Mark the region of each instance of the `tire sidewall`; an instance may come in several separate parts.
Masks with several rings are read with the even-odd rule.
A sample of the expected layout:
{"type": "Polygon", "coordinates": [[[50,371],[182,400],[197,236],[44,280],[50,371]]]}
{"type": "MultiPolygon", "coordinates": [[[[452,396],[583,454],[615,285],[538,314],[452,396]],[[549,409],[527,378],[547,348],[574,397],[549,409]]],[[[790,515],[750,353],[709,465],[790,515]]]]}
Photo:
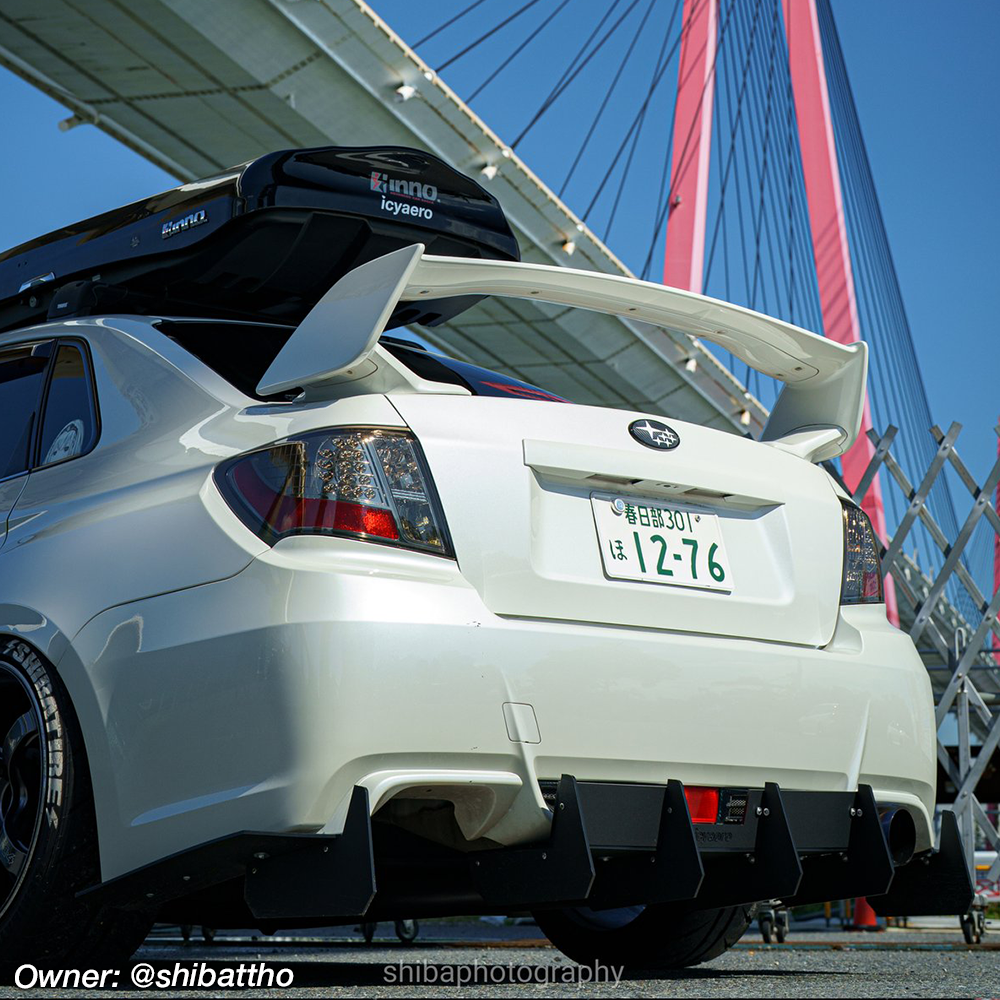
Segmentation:
{"type": "Polygon", "coordinates": [[[41,890],[47,892],[56,888],[52,862],[60,851],[65,834],[67,804],[72,800],[73,767],[67,754],[67,720],[62,709],[56,679],[30,647],[17,639],[2,639],[0,643],[0,660],[5,668],[17,675],[39,715],[39,736],[43,762],[39,807],[33,837],[23,869],[9,899],[0,902],[0,944],[6,941],[9,928],[19,922],[20,913],[41,890]]]}
{"type": "Polygon", "coordinates": [[[697,964],[719,956],[740,938],[756,916],[756,904],[704,910],[695,910],[674,904],[654,904],[648,906],[629,923],[614,929],[588,927],[575,910],[536,911],[535,916],[539,926],[557,948],[573,960],[587,965],[599,962],[632,970],[677,969],[697,964]]]}

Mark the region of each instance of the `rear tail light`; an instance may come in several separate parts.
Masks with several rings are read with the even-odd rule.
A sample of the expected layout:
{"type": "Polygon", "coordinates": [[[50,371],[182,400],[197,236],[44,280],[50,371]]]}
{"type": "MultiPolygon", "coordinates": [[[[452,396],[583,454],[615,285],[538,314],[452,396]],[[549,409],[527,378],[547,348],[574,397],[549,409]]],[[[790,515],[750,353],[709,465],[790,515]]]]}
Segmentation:
{"type": "Polygon", "coordinates": [[[880,558],[880,547],[867,515],[860,507],[842,499],[844,542],[844,555],[841,600],[841,605],[884,603],[883,581],[880,558]]]}
{"type": "Polygon", "coordinates": [[[325,430],[305,434],[238,457],[217,467],[215,478],[221,492],[240,519],[269,545],[292,534],[321,534],[362,538],[447,555],[453,555],[440,505],[418,443],[408,432],[368,428],[325,430]]]}
{"type": "Polygon", "coordinates": [[[720,793],[718,788],[691,786],[684,786],[684,792],[692,823],[716,824],[719,810],[720,793]]]}

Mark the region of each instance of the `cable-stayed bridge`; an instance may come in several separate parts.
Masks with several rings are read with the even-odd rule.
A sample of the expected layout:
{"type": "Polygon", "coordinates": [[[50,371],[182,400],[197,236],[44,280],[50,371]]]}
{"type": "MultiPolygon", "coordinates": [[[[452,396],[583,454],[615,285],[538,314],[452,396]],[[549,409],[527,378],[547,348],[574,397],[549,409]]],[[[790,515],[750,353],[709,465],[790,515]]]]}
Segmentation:
{"type": "MultiPolygon", "coordinates": [[[[941,642],[924,643],[937,690],[948,689],[947,648],[978,635],[979,690],[999,694],[990,607],[994,531],[987,517],[978,519],[952,560],[970,501],[946,456],[913,514],[915,498],[942,448],[928,430],[933,423],[829,0],[458,0],[428,6],[390,0],[239,0],[208,4],[193,0],[0,0],[0,63],[68,107],[63,129],[93,124],[185,182],[208,175],[275,148],[317,145],[411,145],[431,150],[490,188],[505,208],[526,259],[661,280],[760,309],[843,341],[862,337],[872,345],[868,419],[875,441],[865,436],[839,471],[854,489],[878,453],[876,442],[891,424],[899,428],[889,458],[861,494],[888,548],[898,535],[893,571],[900,622],[910,628],[926,610],[941,642]]],[[[674,331],[524,302],[486,300],[447,325],[418,332],[446,351],[541,385],[576,401],[660,412],[741,433],[760,432],[775,388],[724,354],[674,331]]],[[[972,728],[988,741],[992,715],[973,712],[972,728]]]]}

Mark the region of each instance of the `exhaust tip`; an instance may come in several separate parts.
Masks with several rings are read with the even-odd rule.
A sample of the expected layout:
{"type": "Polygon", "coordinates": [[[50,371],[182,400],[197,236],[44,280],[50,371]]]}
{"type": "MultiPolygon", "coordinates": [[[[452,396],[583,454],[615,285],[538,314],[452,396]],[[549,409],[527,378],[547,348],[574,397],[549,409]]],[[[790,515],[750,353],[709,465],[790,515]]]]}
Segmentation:
{"type": "Polygon", "coordinates": [[[906,809],[886,809],[880,813],[880,821],[892,862],[895,867],[900,867],[908,863],[914,855],[916,840],[916,833],[914,821],[906,809]]]}

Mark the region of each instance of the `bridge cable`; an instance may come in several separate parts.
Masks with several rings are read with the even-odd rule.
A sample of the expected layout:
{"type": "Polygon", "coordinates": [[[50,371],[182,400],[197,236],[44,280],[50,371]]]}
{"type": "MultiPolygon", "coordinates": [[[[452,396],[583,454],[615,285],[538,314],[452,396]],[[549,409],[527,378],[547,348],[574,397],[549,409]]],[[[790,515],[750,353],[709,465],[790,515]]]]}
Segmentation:
{"type": "Polygon", "coordinates": [[[602,117],[612,96],[615,91],[625,68],[631,58],[638,40],[654,6],[655,0],[650,0],[648,7],[620,63],[613,79],[577,153],[558,191],[558,197],[562,197],[602,117]]]}
{"type": "MultiPolygon", "coordinates": [[[[671,170],[677,106],[674,100],[668,127],[668,137],[661,170],[657,194],[654,204],[660,206],[664,204],[671,170]]],[[[641,271],[642,278],[648,280],[652,266],[653,256],[652,249],[658,243],[664,243],[663,226],[663,218],[659,214],[654,219],[650,245],[650,249],[644,261],[641,271]]]]}
{"type": "Polygon", "coordinates": [[[487,0],[476,0],[473,3],[413,44],[411,48],[416,49],[474,10],[487,0]]]}
{"type": "Polygon", "coordinates": [[[754,121],[752,135],[764,134],[765,142],[762,150],[757,146],[754,151],[760,153],[759,161],[755,155],[758,183],[758,206],[754,228],[755,277],[749,290],[752,305],[756,307],[756,287],[759,281],[763,309],[768,312],[780,312],[782,271],[779,263],[781,259],[776,242],[780,240],[784,227],[778,210],[782,197],[777,171],[771,169],[771,159],[778,154],[779,147],[772,146],[774,104],[782,95],[774,86],[775,63],[780,33],[777,17],[778,10],[776,0],[770,0],[772,7],[772,26],[771,39],[765,67],[763,47],[758,52],[760,72],[754,74],[751,81],[750,121],[754,121]],[[774,309],[769,299],[765,277],[765,266],[774,290],[774,309]],[[762,94],[761,76],[768,80],[766,93],[762,94]],[[767,247],[767,254],[763,255],[760,250],[764,242],[767,247]]]}
{"type": "MultiPolygon", "coordinates": [[[[599,185],[582,217],[586,219],[594,208],[635,130],[644,116],[645,110],[662,80],[674,54],[680,45],[683,38],[683,26],[681,32],[671,48],[666,60],[659,68],[647,90],[647,94],[639,110],[634,117],[609,167],[604,173],[599,185]]],[[[693,130],[694,121],[688,136],[689,141],[693,130]]],[[[702,97],[706,89],[702,89],[702,97]]],[[[686,143],[681,155],[686,148],[686,143]]]]}
{"type": "MultiPolygon", "coordinates": [[[[890,343],[894,349],[890,354],[894,372],[904,388],[904,411],[909,418],[910,441],[902,443],[911,462],[919,455],[909,474],[912,478],[923,471],[936,449],[925,429],[932,420],[925,386],[916,353],[885,228],[884,218],[878,198],[850,84],[830,5],[824,0],[819,4],[821,37],[828,51],[827,62],[833,67],[838,95],[838,124],[848,132],[850,139],[846,146],[848,164],[853,170],[851,187],[860,189],[861,204],[854,209],[855,218],[863,209],[868,225],[855,221],[862,231],[866,251],[877,263],[880,300],[887,303],[892,317],[886,314],[884,305],[879,311],[882,321],[879,326],[887,339],[881,354],[890,343]]],[[[928,505],[951,538],[957,534],[957,520],[947,474],[939,478],[928,500],[928,505]]],[[[977,621],[980,611],[957,580],[951,580],[948,590],[949,595],[971,622],[977,621]]],[[[941,556],[935,544],[929,543],[926,551],[933,563],[939,566],[941,556]]],[[[894,379],[891,373],[888,380],[891,392],[894,379]]]]}
{"type": "Polygon", "coordinates": [[[549,98],[557,92],[568,79],[580,60],[584,57],[595,38],[619,5],[622,0],[613,0],[578,52],[576,52],[550,92],[549,98]]]}
{"type": "Polygon", "coordinates": [[[776,38],[778,25],[776,16],[777,10],[772,1],[772,21],[767,76],[768,83],[766,105],[764,116],[763,150],[759,184],[757,217],[755,221],[755,258],[751,301],[752,307],[756,309],[756,298],[759,278],[764,313],[768,311],[767,293],[763,280],[760,276],[761,266],[761,226],[764,216],[764,207],[770,149],[771,127],[771,114],[773,102],[774,59],[777,46],[776,38]]]}
{"type": "Polygon", "coordinates": [[[480,36],[456,54],[438,66],[436,71],[440,73],[470,52],[538,3],[541,0],[530,0],[498,24],[480,36]]]}
{"type": "Polygon", "coordinates": [[[511,149],[516,148],[525,137],[592,59],[609,39],[615,34],[618,28],[631,13],[637,5],[640,0],[632,0],[628,7],[595,47],[569,76],[554,87],[534,116],[511,144],[511,149]]]}
{"type": "MultiPolygon", "coordinates": [[[[696,117],[692,122],[678,157],[678,178],[671,177],[670,185],[666,197],[660,203],[660,209],[657,215],[653,236],[643,271],[648,269],[654,248],[654,244],[667,216],[675,184],[691,160],[685,159],[697,122],[696,117]]],[[[640,110],[642,115],[669,65],[674,53],[680,45],[684,37],[685,26],[683,23],[681,31],[668,56],[659,71],[640,110]]],[[[726,14],[720,30],[711,72],[713,78],[717,66],[719,53],[724,47],[726,35],[730,22],[731,6],[726,14]]],[[[612,165],[612,170],[639,119],[637,115],[618,152],[612,165]]],[[[598,198],[609,175],[605,175],[588,209],[588,213],[598,198]]],[[[708,79],[702,88],[700,100],[704,100],[708,85],[708,79]]],[[[694,7],[690,15],[694,17],[694,7]]]]}
{"type": "MultiPolygon", "coordinates": [[[[761,299],[761,311],[769,313],[767,289],[761,274],[762,268],[761,255],[762,229],[768,240],[768,260],[773,274],[775,256],[765,213],[765,195],[768,185],[768,174],[771,132],[771,115],[773,104],[774,59],[777,47],[777,8],[772,0],[772,20],[768,59],[766,103],[763,118],[763,148],[758,180],[758,205],[754,222],[754,263],[753,280],[750,294],[751,308],[757,309],[757,292],[759,283],[761,299]]],[[[747,363],[745,381],[749,385],[751,381],[751,372],[756,395],[760,393],[760,374],[747,363]]]]}
{"type": "MultiPolygon", "coordinates": [[[[725,205],[725,199],[731,171],[735,174],[738,164],[735,158],[736,150],[736,137],[740,130],[744,108],[753,50],[756,43],[757,17],[761,0],[757,0],[754,20],[748,43],[745,48],[746,53],[737,101],[735,121],[732,116],[732,101],[727,87],[727,109],[730,121],[730,127],[728,152],[721,182],[720,199],[720,209],[716,217],[716,224],[713,231],[706,270],[706,284],[711,273],[717,243],[720,221],[725,205]]],[[[740,245],[743,256],[744,280],[747,287],[749,286],[749,269],[745,254],[745,238],[743,234],[743,212],[740,204],[738,213],[741,234],[740,245]]],[[[739,0],[731,0],[730,11],[736,6],[739,0]]],[[[652,243],[648,252],[653,253],[652,243]]],[[[740,194],[736,184],[738,199],[740,194]]]]}
{"type": "Polygon", "coordinates": [[[841,144],[845,161],[845,189],[861,265],[868,263],[871,280],[859,285],[859,296],[877,340],[885,339],[884,349],[878,352],[881,363],[889,363],[896,373],[887,372],[885,377],[873,386],[876,404],[883,388],[896,398],[895,413],[907,423],[912,434],[906,434],[902,443],[911,458],[918,459],[920,452],[934,451],[925,432],[931,420],[923,386],[919,382],[919,370],[905,362],[913,347],[905,317],[899,314],[898,284],[890,277],[891,262],[886,241],[878,239],[879,220],[872,199],[873,189],[864,182],[862,162],[865,155],[860,134],[846,101],[843,66],[839,59],[832,59],[835,108],[838,124],[846,120],[844,140],[841,144]],[[886,312],[887,306],[895,315],[895,321],[886,312]],[[880,287],[881,293],[873,296],[872,290],[880,287]],[[924,412],[918,416],[921,400],[924,412]],[[924,449],[919,448],[918,442],[927,444],[924,449]]]}
{"type": "MultiPolygon", "coordinates": [[[[621,197],[629,176],[631,166],[645,123],[650,101],[646,100],[640,112],[638,128],[635,130],[630,150],[624,166],[605,230],[602,236],[602,241],[606,242],[614,223],[621,197]]],[[[672,55],[664,58],[670,37],[669,25],[676,14],[681,0],[677,0],[668,23],[668,28],[664,36],[650,80],[647,90],[651,99],[654,90],[653,81],[663,76],[666,66],[671,61],[672,55]]]]}
{"type": "Polygon", "coordinates": [[[563,0],[546,18],[533,33],[528,36],[497,68],[493,73],[489,76],[470,94],[465,99],[466,103],[471,103],[487,85],[493,81],[531,42],[538,38],[541,32],[568,4],[570,0],[563,0]]]}

